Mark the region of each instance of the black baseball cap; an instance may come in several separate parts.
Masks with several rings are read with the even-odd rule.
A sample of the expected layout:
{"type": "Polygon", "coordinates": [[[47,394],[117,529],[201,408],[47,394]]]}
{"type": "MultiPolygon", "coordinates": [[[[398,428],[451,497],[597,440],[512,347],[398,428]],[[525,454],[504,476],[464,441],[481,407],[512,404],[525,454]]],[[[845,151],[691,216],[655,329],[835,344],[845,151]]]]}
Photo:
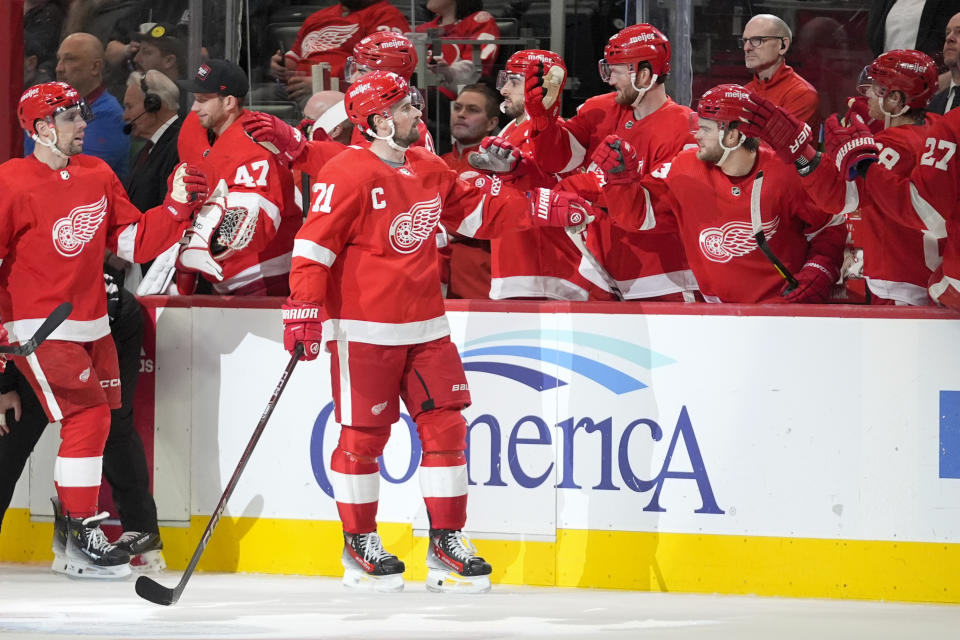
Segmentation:
{"type": "Polygon", "coordinates": [[[200,65],[194,78],[182,83],[184,89],[196,94],[217,94],[223,96],[233,96],[241,98],[245,97],[250,89],[246,73],[236,64],[228,60],[216,59],[211,59],[200,65]]]}
{"type": "Polygon", "coordinates": [[[141,26],[141,30],[133,34],[132,39],[139,42],[146,42],[152,44],[165,54],[174,54],[180,59],[185,57],[185,40],[177,27],[166,23],[146,23],[141,26]]]}

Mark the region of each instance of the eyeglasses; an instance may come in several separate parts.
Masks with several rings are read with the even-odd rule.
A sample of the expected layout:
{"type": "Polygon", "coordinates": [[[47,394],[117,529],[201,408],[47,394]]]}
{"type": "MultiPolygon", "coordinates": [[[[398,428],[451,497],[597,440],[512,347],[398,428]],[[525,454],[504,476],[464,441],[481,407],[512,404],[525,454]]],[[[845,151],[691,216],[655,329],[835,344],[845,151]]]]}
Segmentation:
{"type": "Polygon", "coordinates": [[[740,48],[742,49],[748,41],[752,47],[757,48],[763,45],[764,41],[771,39],[781,40],[781,43],[787,38],[778,36],[753,36],[755,37],[744,38],[740,38],[737,40],[740,48]]]}

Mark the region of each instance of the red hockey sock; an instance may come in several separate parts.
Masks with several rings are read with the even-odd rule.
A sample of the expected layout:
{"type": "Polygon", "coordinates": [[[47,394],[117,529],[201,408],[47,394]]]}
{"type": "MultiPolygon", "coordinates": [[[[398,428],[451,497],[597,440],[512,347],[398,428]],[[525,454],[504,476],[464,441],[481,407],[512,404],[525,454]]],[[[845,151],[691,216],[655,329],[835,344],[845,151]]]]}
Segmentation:
{"type": "Polygon", "coordinates": [[[423,453],[419,475],[423,496],[430,519],[431,528],[461,530],[466,520],[467,490],[467,474],[466,459],[463,452],[423,453]]]}
{"type": "Polygon", "coordinates": [[[109,409],[106,404],[88,408],[61,419],[61,442],[54,470],[54,481],[63,512],[74,518],[86,518],[97,514],[99,492],[102,470],[102,455],[110,423],[109,409]]]}
{"type": "Polygon", "coordinates": [[[379,464],[375,461],[365,461],[350,453],[344,451],[338,446],[332,454],[330,478],[340,518],[343,524],[343,530],[347,533],[367,533],[376,530],[376,516],[378,507],[379,487],[379,464]]]}

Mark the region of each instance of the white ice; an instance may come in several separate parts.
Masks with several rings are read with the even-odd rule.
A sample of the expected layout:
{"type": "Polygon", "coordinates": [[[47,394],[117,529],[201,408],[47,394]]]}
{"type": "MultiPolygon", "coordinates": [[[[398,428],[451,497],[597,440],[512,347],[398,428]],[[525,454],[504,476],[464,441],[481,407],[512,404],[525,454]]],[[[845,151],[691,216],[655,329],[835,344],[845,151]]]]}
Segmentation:
{"type": "MultiPolygon", "coordinates": [[[[960,638],[960,606],[682,594],[505,586],[494,585],[492,593],[481,595],[429,594],[421,583],[408,583],[404,592],[396,594],[370,594],[347,592],[335,578],[200,573],[193,576],[179,602],[171,607],[158,606],[138,598],[132,581],[79,581],[52,574],[43,566],[0,564],[0,635],[4,640],[61,638],[78,639],[285,639],[329,638],[367,640],[382,638],[450,640],[568,638],[613,638],[827,640],[835,638],[877,640],[915,638],[933,639],[960,638]]],[[[174,587],[181,574],[169,572],[157,578],[163,585],[174,587]]]]}

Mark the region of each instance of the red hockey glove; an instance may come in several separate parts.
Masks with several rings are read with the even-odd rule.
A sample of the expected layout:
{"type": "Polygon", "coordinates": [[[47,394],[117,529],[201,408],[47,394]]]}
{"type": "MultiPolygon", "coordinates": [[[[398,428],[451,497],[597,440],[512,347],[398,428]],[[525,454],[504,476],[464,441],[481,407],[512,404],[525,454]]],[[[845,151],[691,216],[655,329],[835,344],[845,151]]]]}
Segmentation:
{"type": "Polygon", "coordinates": [[[879,149],[869,129],[858,115],[853,115],[849,126],[842,126],[836,114],[832,114],[824,123],[825,141],[826,154],[834,159],[837,169],[845,180],[854,180],[858,175],[864,176],[869,166],[878,159],[879,149]]]}
{"type": "MultiPolygon", "coordinates": [[[[808,261],[795,276],[798,282],[798,286],[790,292],[784,295],[784,301],[795,303],[818,303],[826,301],[831,288],[839,275],[834,268],[823,265],[818,261],[808,261]]],[[[785,285],[784,290],[789,286],[785,285]]]]}
{"type": "Polygon", "coordinates": [[[565,73],[562,67],[555,65],[544,71],[543,62],[538,62],[535,68],[531,66],[527,68],[525,76],[525,110],[531,121],[531,127],[534,132],[544,131],[559,115],[561,106],[559,96],[560,88],[563,84],[565,73]]]}
{"type": "Polygon", "coordinates": [[[320,317],[320,306],[312,303],[295,301],[289,298],[282,307],[282,317],[284,325],[284,349],[293,354],[297,344],[302,342],[304,349],[300,360],[313,360],[317,358],[323,345],[322,334],[322,321],[320,317]]]}
{"type": "Polygon", "coordinates": [[[793,164],[801,171],[810,164],[816,156],[816,151],[812,144],[812,132],[810,126],[783,110],[772,102],[752,92],[750,98],[753,104],[744,106],[745,113],[739,126],[739,130],[748,137],[758,137],[772,147],[782,159],[793,164]]]}
{"type": "MultiPolygon", "coordinates": [[[[5,346],[10,346],[9,337],[8,332],[2,324],[0,324],[0,345],[5,346]]],[[[0,354],[0,373],[4,373],[8,359],[8,354],[0,354]]]]}
{"type": "Polygon", "coordinates": [[[592,154],[591,159],[604,173],[607,184],[626,184],[639,179],[639,161],[635,150],[630,143],[614,135],[608,135],[592,154]]]}
{"type": "Polygon", "coordinates": [[[303,118],[299,124],[297,128],[306,139],[310,139],[310,133],[315,123],[315,120],[310,118],[303,118]]]}
{"type": "Polygon", "coordinates": [[[190,220],[207,199],[209,191],[205,174],[198,167],[185,163],[180,163],[168,178],[168,192],[163,204],[174,217],[178,221],[190,220]]]}
{"type": "Polygon", "coordinates": [[[874,135],[883,129],[883,121],[872,118],[869,113],[869,102],[867,97],[862,96],[848,98],[847,102],[848,110],[841,123],[847,127],[853,120],[855,116],[859,116],[874,135]]]}
{"type": "Polygon", "coordinates": [[[575,231],[582,231],[585,226],[594,220],[594,216],[590,214],[590,205],[576,194],[562,191],[554,191],[544,188],[538,188],[533,194],[531,202],[531,213],[535,223],[542,226],[571,228],[575,231]]]}
{"type": "Polygon", "coordinates": [[[243,124],[244,132],[253,140],[278,157],[288,165],[292,164],[303,152],[306,147],[306,138],[297,130],[271,114],[256,112],[251,112],[243,124]]]}

